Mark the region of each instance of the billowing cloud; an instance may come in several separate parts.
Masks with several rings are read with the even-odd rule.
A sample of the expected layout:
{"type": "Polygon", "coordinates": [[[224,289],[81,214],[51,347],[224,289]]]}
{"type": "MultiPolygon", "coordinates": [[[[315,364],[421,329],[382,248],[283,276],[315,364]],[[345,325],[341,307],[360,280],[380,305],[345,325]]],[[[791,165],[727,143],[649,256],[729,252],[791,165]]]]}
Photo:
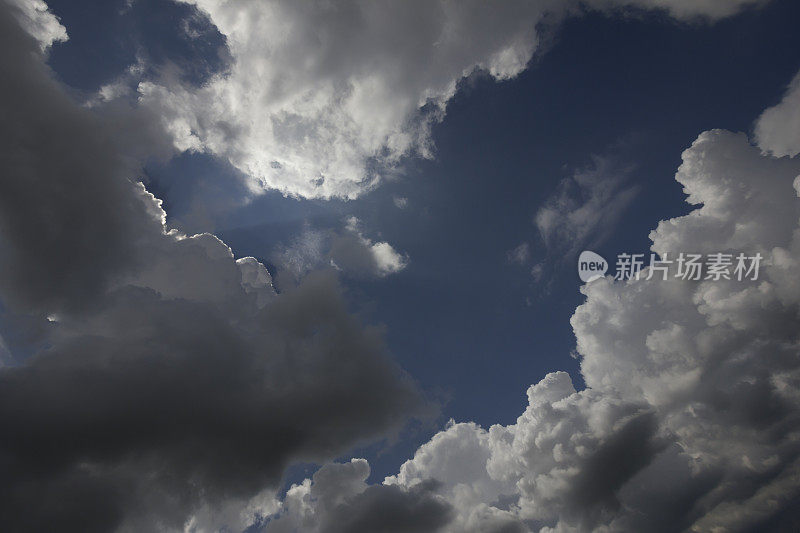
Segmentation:
{"type": "Polygon", "coordinates": [[[167,80],[146,80],[139,85],[140,100],[164,118],[164,124],[179,150],[205,151],[227,160],[249,177],[253,191],[269,188],[304,197],[354,197],[378,183],[382,170],[395,166],[409,153],[429,158],[434,152],[429,127],[441,119],[459,81],[479,69],[499,80],[511,79],[525,69],[538,45],[537,24],[555,21],[586,6],[603,9],[630,7],[663,9],[675,17],[713,19],[734,14],[752,2],[744,0],[593,0],[589,2],[550,0],[504,3],[500,6],[479,1],[381,1],[311,2],[186,0],[205,12],[225,37],[233,62],[198,89],[167,80]]]}
{"type": "Polygon", "coordinates": [[[254,188],[267,187],[306,197],[355,196],[379,179],[377,172],[369,171],[366,166],[395,165],[403,155],[415,151],[424,156],[431,155],[430,124],[439,118],[459,79],[482,67],[499,79],[510,78],[523,70],[536,45],[535,25],[547,7],[559,4],[551,0],[512,4],[501,10],[480,2],[360,2],[299,4],[292,2],[224,2],[201,0],[194,3],[203,10],[226,37],[234,60],[228,72],[217,76],[199,90],[148,82],[139,86],[142,101],[161,110],[178,149],[204,150],[225,158],[252,178],[254,188]]]}
{"type": "MultiPolygon", "coordinates": [[[[248,524],[274,507],[274,494],[286,466],[293,461],[328,461],[367,440],[379,439],[396,430],[422,405],[416,386],[389,358],[377,329],[366,327],[347,312],[338,282],[331,272],[307,275],[299,285],[276,295],[268,271],[255,258],[235,258],[230,249],[212,234],[188,235],[167,228],[160,202],[137,181],[137,149],[122,151],[113,107],[81,107],[54,81],[43,60],[40,43],[21,27],[15,12],[4,3],[0,12],[0,96],[6,104],[0,130],[2,177],[0,181],[0,294],[4,308],[4,324],[23,325],[32,353],[16,350],[16,343],[3,343],[0,373],[0,514],[4,531],[180,531],[186,526],[202,530],[248,524]]],[[[415,505],[414,492],[398,505],[415,505]]]]}
{"type": "Polygon", "coordinates": [[[776,156],[795,156],[800,154],[800,73],[798,73],[791,82],[789,89],[779,104],[764,111],[755,126],[755,133],[758,144],[762,149],[776,156]]]}

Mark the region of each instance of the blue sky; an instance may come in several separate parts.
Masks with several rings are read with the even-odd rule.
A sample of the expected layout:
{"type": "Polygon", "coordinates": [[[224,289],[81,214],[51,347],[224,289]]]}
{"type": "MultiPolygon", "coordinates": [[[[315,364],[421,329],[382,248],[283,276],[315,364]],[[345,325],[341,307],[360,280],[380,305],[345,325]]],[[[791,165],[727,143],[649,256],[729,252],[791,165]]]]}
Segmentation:
{"type": "MultiPolygon", "coordinates": [[[[236,258],[252,256],[265,265],[279,294],[291,294],[309,272],[353,259],[326,248],[343,242],[375,251],[375,243],[387,243],[401,264],[395,271],[375,274],[341,268],[337,275],[346,292],[347,308],[362,321],[379,327],[390,356],[417,382],[425,398],[438,409],[385,440],[365,438],[330,458],[348,463],[351,457],[365,457],[372,468],[366,483],[380,485],[446,426],[448,419],[482,426],[513,425],[529,403],[524,391],[553,372],[567,371],[578,391],[586,387],[571,317],[586,299],[575,269],[578,252],[587,247],[610,259],[623,252],[650,253],[651,233],[662,220],[681,217],[693,210],[675,177],[683,152],[704,132],[718,128],[755,136],[754,124],[763,111],[781,102],[800,65],[796,26],[800,18],[800,4],[791,0],[776,0],[712,22],[699,22],[662,11],[594,11],[541,25],[539,46],[525,68],[504,80],[480,70],[460,80],[430,129],[431,157],[420,157],[415,145],[386,167],[378,154],[364,166],[382,175],[381,182],[350,199],[254,190],[236,140],[223,148],[148,155],[137,170],[148,191],[163,201],[168,225],[189,235],[210,231],[230,247],[236,258]],[[586,227],[586,239],[545,241],[535,218],[542,208],[561,200],[586,205],[604,183],[612,188],[586,227]],[[587,191],[576,187],[575,177],[589,175],[594,182],[587,191]],[[303,264],[296,272],[287,257],[301,257],[303,264]],[[516,260],[512,255],[515,249],[525,250],[516,260]]],[[[105,85],[117,82],[135,92],[141,80],[193,92],[230,67],[234,59],[224,37],[209,18],[187,4],[150,1],[92,3],[52,0],[46,3],[67,30],[70,39],[53,45],[45,59],[66,94],[77,101],[88,101],[105,85]]],[[[299,461],[289,463],[279,485],[284,489],[314,474],[320,464],[299,461]]],[[[11,328],[21,320],[8,314],[0,339],[20,344],[11,328]]],[[[557,523],[557,518],[524,518],[527,527],[557,523]]],[[[165,104],[155,114],[173,111],[165,104]]],[[[326,176],[325,188],[336,182],[326,176]]]]}

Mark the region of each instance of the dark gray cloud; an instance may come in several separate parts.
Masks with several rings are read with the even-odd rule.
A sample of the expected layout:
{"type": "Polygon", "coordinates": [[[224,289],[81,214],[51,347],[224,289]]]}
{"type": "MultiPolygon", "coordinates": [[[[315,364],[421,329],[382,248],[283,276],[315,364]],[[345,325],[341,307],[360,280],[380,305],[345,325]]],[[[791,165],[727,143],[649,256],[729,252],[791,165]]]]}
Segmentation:
{"type": "Polygon", "coordinates": [[[132,288],[117,291],[98,315],[84,316],[78,324],[64,324],[54,347],[30,359],[25,365],[0,371],[0,422],[5,432],[0,447],[4,484],[0,507],[13,530],[27,530],[32,502],[47,512],[37,514],[37,520],[49,526],[78,531],[88,530],[98,516],[76,512],[82,506],[93,508],[97,502],[74,495],[75,505],[60,504],[60,494],[73,483],[108,495],[102,528],[108,529],[158,492],[176,501],[168,516],[155,515],[179,528],[194,505],[243,498],[278,482],[283,469],[291,460],[319,461],[342,452],[357,440],[379,436],[416,405],[413,387],[399,379],[399,372],[386,360],[378,334],[364,329],[345,312],[332,276],[313,276],[296,290],[281,296],[243,324],[205,304],[183,300],[164,301],[153,290],[132,288]]]}
{"type": "Polygon", "coordinates": [[[10,8],[4,3],[0,20],[0,62],[3,71],[0,86],[0,98],[4,104],[0,130],[2,177],[0,181],[0,284],[6,301],[30,310],[73,308],[85,305],[103,292],[114,276],[136,266],[136,237],[150,221],[145,204],[137,200],[133,184],[127,180],[130,171],[102,122],[70,99],[52,79],[39,56],[39,43],[20,28],[10,8]]]}
{"type": "Polygon", "coordinates": [[[211,520],[233,501],[262,508],[290,461],[327,461],[355,445],[398,429],[422,404],[415,385],[388,357],[378,331],[364,326],[349,314],[333,273],[309,274],[297,287],[277,296],[266,269],[252,258],[235,261],[230,249],[212,235],[187,236],[166,231],[161,205],[135,179],[141,154],[159,146],[156,123],[134,110],[111,106],[83,107],[74,102],[53,79],[43,61],[40,44],[18,26],[13,9],[4,3],[0,12],[0,96],[4,102],[0,133],[3,172],[0,186],[0,299],[11,307],[8,320],[27,324],[27,344],[40,346],[36,352],[16,358],[16,366],[0,367],[0,528],[9,531],[134,531],[181,530],[188,520],[211,520]],[[155,131],[155,141],[138,139],[155,131]]]}
{"type": "Polygon", "coordinates": [[[321,529],[325,533],[359,533],[367,531],[377,533],[433,533],[440,530],[450,522],[452,514],[451,505],[432,496],[430,484],[423,483],[408,490],[395,486],[378,485],[370,486],[351,500],[337,507],[328,517],[329,525],[321,529]]]}

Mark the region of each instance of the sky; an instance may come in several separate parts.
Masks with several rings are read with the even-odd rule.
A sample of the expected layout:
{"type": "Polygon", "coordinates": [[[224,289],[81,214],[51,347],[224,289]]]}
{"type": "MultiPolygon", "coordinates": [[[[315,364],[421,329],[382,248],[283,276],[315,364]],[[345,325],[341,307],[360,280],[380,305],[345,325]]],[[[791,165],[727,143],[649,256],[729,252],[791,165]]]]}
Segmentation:
{"type": "Polygon", "coordinates": [[[11,531],[363,532],[788,531],[800,527],[800,351],[798,343],[800,234],[800,48],[796,39],[800,5],[790,0],[547,0],[483,2],[79,1],[2,0],[0,240],[0,427],[0,526],[11,531]],[[760,279],[613,280],[618,254],[721,254],[763,256],[760,279]],[[577,274],[578,255],[587,249],[609,261],[609,276],[584,284],[577,274]]]}

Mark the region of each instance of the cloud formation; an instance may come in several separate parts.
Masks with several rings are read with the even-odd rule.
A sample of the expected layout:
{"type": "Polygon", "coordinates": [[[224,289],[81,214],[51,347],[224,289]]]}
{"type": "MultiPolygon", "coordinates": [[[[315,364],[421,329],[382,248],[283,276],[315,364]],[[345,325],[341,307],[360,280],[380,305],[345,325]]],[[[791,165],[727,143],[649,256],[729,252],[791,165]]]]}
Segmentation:
{"type": "Polygon", "coordinates": [[[254,258],[235,259],[230,249],[212,234],[188,235],[167,228],[161,203],[134,179],[139,171],[136,155],[143,146],[127,128],[131,121],[115,122],[114,107],[84,107],[71,99],[46,68],[40,42],[20,25],[19,9],[4,2],[0,7],[0,97],[7,103],[0,129],[2,176],[0,183],[0,294],[4,307],[3,323],[21,327],[35,353],[26,353],[2,342],[0,377],[0,514],[5,531],[179,531],[187,524],[201,531],[224,526],[243,528],[269,509],[285,467],[293,461],[329,461],[353,446],[394,432],[423,405],[415,385],[389,358],[377,329],[366,327],[348,313],[337,281],[331,272],[308,275],[296,288],[276,295],[268,271],[254,258]],[[134,144],[132,150],[122,150],[122,138],[134,144]]]}
{"type": "MultiPolygon", "coordinates": [[[[720,131],[704,133],[686,153],[678,178],[698,208],[689,216],[663,222],[651,237],[657,252],[745,250],[765,254],[768,266],[760,283],[596,282],[585,288],[587,300],[572,317],[587,390],[577,392],[564,372],[551,374],[528,390],[529,405],[516,424],[483,429],[472,423],[452,424],[426,444],[385,485],[367,486],[368,467],[363,460],[325,467],[278,502],[273,491],[291,461],[328,461],[362,442],[392,432],[422,404],[417,389],[387,356],[379,334],[350,316],[331,272],[308,275],[297,287],[277,295],[267,269],[254,258],[237,258],[213,234],[185,235],[167,228],[160,202],[137,181],[139,157],[162,145],[154,112],[168,118],[170,142],[224,156],[271,187],[305,196],[355,195],[371,181],[363,165],[375,157],[391,164],[412,148],[427,153],[429,121],[438,119],[459,78],[479,66],[500,80],[519,73],[535,48],[534,24],[550,3],[518,4],[518,10],[488,10],[483,4],[424,4],[426,19],[419,21],[399,7],[385,16],[363,3],[319,11],[294,3],[202,4],[228,39],[235,62],[229,75],[219,75],[201,89],[142,84],[143,114],[107,103],[89,108],[75,103],[50,75],[41,52],[66,34],[41,3],[3,2],[0,12],[0,98],[10,104],[0,125],[0,296],[16,324],[26,324],[36,353],[18,353],[11,342],[0,341],[0,516],[11,531],[147,531],[307,528],[320,531],[404,531],[649,530],[788,527],[798,522],[791,502],[798,492],[797,342],[800,162],[763,155],[742,136],[720,131]],[[431,114],[414,118],[425,103],[431,114]],[[434,58],[422,69],[418,57],[434,58]]],[[[372,241],[353,225],[335,258],[380,274],[401,269],[405,259],[386,243],[372,241]]],[[[744,2],[639,2],[635,5],[668,7],[677,16],[730,14],[744,2]]]]}
{"type": "Polygon", "coordinates": [[[498,81],[512,78],[524,70],[538,45],[540,24],[550,24],[585,8],[610,9],[631,8],[660,9],[677,18],[711,20],[736,13],[744,7],[758,3],[745,0],[592,0],[587,2],[552,0],[504,3],[500,6],[478,1],[380,1],[313,2],[186,0],[204,12],[226,38],[232,61],[229,67],[198,88],[167,80],[147,80],[139,84],[140,101],[164,118],[164,124],[178,150],[205,151],[227,160],[249,177],[252,190],[275,189],[297,196],[354,198],[380,181],[382,170],[398,165],[405,155],[433,156],[430,126],[442,118],[460,80],[481,69],[498,81]]]}

